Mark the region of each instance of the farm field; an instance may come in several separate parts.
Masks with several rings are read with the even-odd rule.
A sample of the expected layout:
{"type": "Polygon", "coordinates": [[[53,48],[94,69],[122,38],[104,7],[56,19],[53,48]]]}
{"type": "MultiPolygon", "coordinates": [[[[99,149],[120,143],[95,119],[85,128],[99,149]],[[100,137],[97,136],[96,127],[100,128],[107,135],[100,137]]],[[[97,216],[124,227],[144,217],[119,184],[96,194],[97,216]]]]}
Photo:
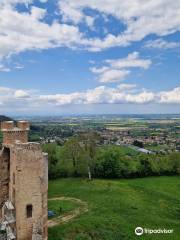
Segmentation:
{"type": "MultiPolygon", "coordinates": [[[[125,180],[98,180],[88,181],[85,179],[71,178],[54,180],[49,182],[49,199],[53,198],[78,199],[84,203],[86,203],[88,211],[85,211],[66,222],[60,223],[56,226],[49,228],[49,240],[110,240],[157,239],[179,240],[180,234],[180,177],[150,177],[148,178],[125,180]],[[134,228],[139,227],[153,229],[174,229],[174,234],[158,234],[154,235],[144,234],[143,236],[139,237],[134,234],[134,228]]],[[[58,204],[60,204],[67,215],[68,209],[71,212],[78,204],[71,201],[66,201],[65,206],[59,199],[59,203],[56,200],[54,208],[52,200],[50,202],[49,209],[54,210],[58,209],[58,204]]]]}

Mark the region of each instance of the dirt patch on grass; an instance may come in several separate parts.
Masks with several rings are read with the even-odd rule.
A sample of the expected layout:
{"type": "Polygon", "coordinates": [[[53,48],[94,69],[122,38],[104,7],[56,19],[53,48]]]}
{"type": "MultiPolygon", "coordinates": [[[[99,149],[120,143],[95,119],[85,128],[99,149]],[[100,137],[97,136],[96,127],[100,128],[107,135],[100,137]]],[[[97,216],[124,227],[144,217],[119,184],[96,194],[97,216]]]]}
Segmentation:
{"type": "Polygon", "coordinates": [[[61,224],[66,223],[70,221],[74,218],[88,211],[88,207],[87,203],[83,201],[80,199],[68,197],[58,197],[54,198],[50,198],[49,200],[52,201],[60,200],[71,201],[77,203],[78,203],[79,207],[76,208],[72,211],[71,211],[67,214],[59,216],[50,220],[48,220],[48,227],[53,227],[61,224]]]}

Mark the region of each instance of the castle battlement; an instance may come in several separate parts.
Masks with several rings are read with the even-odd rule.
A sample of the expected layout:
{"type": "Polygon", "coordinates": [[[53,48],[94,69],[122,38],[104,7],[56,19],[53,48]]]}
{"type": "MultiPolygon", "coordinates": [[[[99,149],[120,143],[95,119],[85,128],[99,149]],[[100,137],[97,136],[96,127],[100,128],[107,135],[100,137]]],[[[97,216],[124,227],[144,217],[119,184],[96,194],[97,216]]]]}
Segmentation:
{"type": "Polygon", "coordinates": [[[27,143],[28,141],[28,131],[30,130],[30,126],[28,121],[19,121],[16,123],[12,121],[6,121],[1,123],[1,130],[3,133],[3,143],[4,145],[11,144],[15,144],[16,141],[19,141],[21,143],[27,143]]]}
{"type": "Polygon", "coordinates": [[[30,127],[29,122],[27,121],[18,121],[17,124],[17,128],[19,128],[21,130],[29,131],[30,127]]]}
{"type": "Polygon", "coordinates": [[[1,123],[1,130],[4,131],[29,131],[30,127],[29,122],[27,121],[19,121],[16,123],[13,121],[5,121],[1,123]]]}
{"type": "Polygon", "coordinates": [[[7,130],[5,131],[9,130],[12,130],[14,127],[14,122],[12,121],[5,121],[1,123],[1,130],[3,131],[7,130]]]}

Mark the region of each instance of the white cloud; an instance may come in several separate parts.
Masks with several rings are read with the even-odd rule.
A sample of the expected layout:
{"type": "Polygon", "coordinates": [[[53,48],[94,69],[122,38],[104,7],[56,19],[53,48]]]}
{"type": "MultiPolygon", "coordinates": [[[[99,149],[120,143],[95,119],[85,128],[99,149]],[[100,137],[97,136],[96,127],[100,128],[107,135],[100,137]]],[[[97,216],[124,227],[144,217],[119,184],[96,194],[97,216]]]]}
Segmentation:
{"type": "MultiPolygon", "coordinates": [[[[39,50],[62,46],[73,47],[80,42],[81,34],[77,27],[71,25],[65,24],[61,24],[55,21],[51,25],[42,21],[46,13],[46,10],[33,6],[30,13],[28,12],[18,12],[12,5],[10,5],[3,0],[4,4],[0,2],[0,58],[2,58],[28,50],[39,50]]],[[[20,1],[26,4],[31,1],[20,1]]],[[[14,1],[9,1],[7,2],[11,3],[14,1]]],[[[21,2],[17,1],[15,2],[21,2]]]]}
{"type": "Polygon", "coordinates": [[[104,72],[101,74],[100,74],[99,78],[99,82],[103,83],[107,83],[118,82],[124,80],[127,75],[129,75],[130,71],[126,70],[120,70],[112,69],[108,69],[108,70],[104,72]]]}
{"type": "Polygon", "coordinates": [[[12,94],[13,92],[14,91],[10,88],[4,87],[0,87],[0,96],[9,95],[7,94],[12,94]]]}
{"type": "Polygon", "coordinates": [[[0,64],[0,72],[9,72],[10,70],[11,69],[7,67],[2,64],[0,64]]]}
{"type": "Polygon", "coordinates": [[[141,59],[139,58],[139,54],[138,52],[134,52],[130,54],[126,57],[128,58],[120,59],[106,60],[105,62],[110,64],[112,67],[121,69],[124,68],[131,68],[136,67],[141,68],[148,69],[152,63],[151,60],[147,59],[141,59]]]}
{"type": "Polygon", "coordinates": [[[130,91],[136,88],[138,86],[135,84],[121,84],[117,86],[119,90],[124,92],[129,91],[130,91]]]}
{"type": "Polygon", "coordinates": [[[91,39],[85,39],[83,43],[89,45],[89,50],[95,51],[110,47],[117,46],[126,46],[134,41],[139,41],[149,35],[154,34],[158,36],[163,36],[171,34],[180,31],[180,0],[173,1],[169,0],[153,0],[149,1],[143,0],[112,0],[59,0],[59,6],[60,10],[63,15],[65,21],[72,21],[77,24],[84,20],[87,15],[84,13],[84,9],[89,8],[93,10],[99,11],[101,14],[110,15],[116,18],[120,22],[124,23],[126,29],[117,36],[113,35],[109,30],[109,32],[104,39],[97,38],[91,39]]]}
{"type": "Polygon", "coordinates": [[[42,95],[38,98],[47,104],[55,105],[59,106],[69,104],[123,104],[127,103],[138,104],[157,103],[161,103],[172,104],[170,103],[180,104],[180,88],[176,88],[172,90],[168,91],[160,92],[157,93],[143,89],[137,89],[136,85],[130,84],[122,84],[115,88],[110,88],[103,86],[98,87],[94,89],[90,89],[86,91],[67,94],[46,95],[42,95]],[[134,92],[130,91],[134,88],[134,92]]]}
{"type": "Polygon", "coordinates": [[[18,63],[14,66],[14,69],[16,69],[20,70],[24,68],[24,66],[18,63]]]}
{"type": "Polygon", "coordinates": [[[27,91],[23,90],[16,90],[14,93],[15,98],[28,98],[29,97],[29,93],[27,91]]]}
{"type": "Polygon", "coordinates": [[[24,98],[29,98],[32,93],[32,91],[30,90],[16,89],[4,87],[0,87],[0,97],[1,101],[3,100],[5,101],[11,99],[13,100],[21,98],[26,99],[24,98]]]}
{"type": "Polygon", "coordinates": [[[129,94],[126,96],[126,100],[127,102],[140,104],[153,102],[155,99],[155,94],[152,92],[144,91],[138,94],[129,94]]]}
{"type": "Polygon", "coordinates": [[[86,16],[85,19],[86,22],[89,28],[93,29],[94,23],[95,18],[94,20],[94,18],[90,16],[86,16]]]}
{"type": "MultiPolygon", "coordinates": [[[[48,14],[46,10],[35,6],[35,2],[32,0],[0,0],[0,59],[28,50],[40,50],[57,47],[84,48],[93,51],[99,51],[106,48],[117,46],[126,46],[134,41],[139,41],[149,35],[154,34],[161,37],[176,32],[180,30],[180,0],[173,1],[169,0],[153,0],[149,1],[141,0],[128,1],[120,0],[63,0],[59,1],[59,5],[60,13],[62,14],[64,23],[60,23],[55,20],[50,24],[45,21],[44,16],[48,14]],[[119,35],[113,35],[110,28],[103,39],[101,37],[87,38],[85,36],[85,32],[80,32],[78,25],[83,20],[90,28],[95,27],[95,20],[96,16],[91,16],[83,11],[87,8],[98,11],[102,16],[106,16],[106,19],[110,15],[116,18],[121,23],[123,23],[126,29],[122,31],[119,35]],[[26,4],[28,7],[26,12],[19,12],[15,5],[18,3],[26,4]],[[69,20],[75,24],[75,25],[70,24],[69,20]]],[[[103,26],[107,29],[106,24],[106,20],[103,26]]],[[[162,41],[158,42],[162,47],[162,41]]],[[[41,2],[46,2],[45,0],[41,0],[41,2]]],[[[171,43],[171,47],[175,45],[171,43]]]]}
{"type": "Polygon", "coordinates": [[[1,0],[0,3],[1,5],[5,5],[3,4],[8,5],[6,4],[16,5],[17,3],[24,4],[28,4],[33,2],[33,0],[1,0]]]}
{"type": "Polygon", "coordinates": [[[158,101],[161,103],[167,103],[180,104],[180,87],[177,87],[170,91],[164,91],[159,93],[160,100],[158,101]]]}
{"type": "Polygon", "coordinates": [[[118,82],[123,80],[132,72],[128,69],[135,68],[139,68],[148,69],[152,63],[151,60],[147,59],[141,59],[138,52],[134,52],[130,54],[125,58],[113,59],[109,60],[109,59],[104,61],[105,65],[100,68],[93,67],[89,69],[95,74],[99,76],[98,77],[99,82],[103,83],[107,83],[118,82]]]}
{"type": "Polygon", "coordinates": [[[162,39],[157,39],[155,40],[151,40],[146,42],[145,45],[146,48],[150,48],[161,49],[169,49],[180,48],[180,42],[172,42],[166,41],[162,39]]]}
{"type": "Polygon", "coordinates": [[[17,89],[2,87],[0,87],[0,112],[8,109],[28,112],[30,108],[32,112],[34,109],[41,109],[45,106],[52,108],[69,105],[85,104],[126,104],[128,103],[136,105],[137,104],[147,104],[151,103],[162,104],[180,104],[180,87],[175,88],[171,90],[165,91],[155,92],[144,89],[139,89],[136,85],[132,84],[121,84],[116,87],[111,88],[104,86],[100,86],[93,89],[89,89],[85,91],[80,92],[76,92],[64,94],[40,94],[39,92],[30,90],[22,89],[17,89]]]}
{"type": "Polygon", "coordinates": [[[72,104],[100,104],[104,103],[111,104],[111,103],[120,104],[126,103],[143,104],[151,102],[154,100],[154,94],[151,92],[143,90],[142,92],[134,94],[128,93],[126,91],[122,91],[120,86],[117,88],[108,88],[104,86],[101,86],[94,89],[90,89],[84,92],[79,92],[68,94],[45,95],[40,95],[40,100],[44,101],[47,103],[59,105],[72,104]]]}
{"type": "Polygon", "coordinates": [[[46,13],[46,10],[44,9],[33,6],[31,9],[31,17],[35,19],[36,20],[40,20],[44,18],[46,13]]]}

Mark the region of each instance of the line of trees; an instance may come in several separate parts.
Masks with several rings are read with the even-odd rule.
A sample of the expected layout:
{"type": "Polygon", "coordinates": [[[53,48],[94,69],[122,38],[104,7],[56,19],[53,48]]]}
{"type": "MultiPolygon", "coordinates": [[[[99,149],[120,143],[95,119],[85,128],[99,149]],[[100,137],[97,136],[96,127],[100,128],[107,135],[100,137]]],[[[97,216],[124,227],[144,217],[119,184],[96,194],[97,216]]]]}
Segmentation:
{"type": "Polygon", "coordinates": [[[70,138],[63,146],[59,146],[54,143],[44,145],[43,148],[44,151],[48,152],[49,156],[49,175],[50,179],[62,177],[88,177],[89,179],[94,178],[129,178],[150,176],[161,175],[171,175],[180,174],[180,152],[175,152],[170,154],[164,155],[159,154],[157,155],[149,155],[137,152],[133,150],[126,147],[116,146],[100,146],[101,138],[94,132],[90,133],[86,133],[70,138]]]}

